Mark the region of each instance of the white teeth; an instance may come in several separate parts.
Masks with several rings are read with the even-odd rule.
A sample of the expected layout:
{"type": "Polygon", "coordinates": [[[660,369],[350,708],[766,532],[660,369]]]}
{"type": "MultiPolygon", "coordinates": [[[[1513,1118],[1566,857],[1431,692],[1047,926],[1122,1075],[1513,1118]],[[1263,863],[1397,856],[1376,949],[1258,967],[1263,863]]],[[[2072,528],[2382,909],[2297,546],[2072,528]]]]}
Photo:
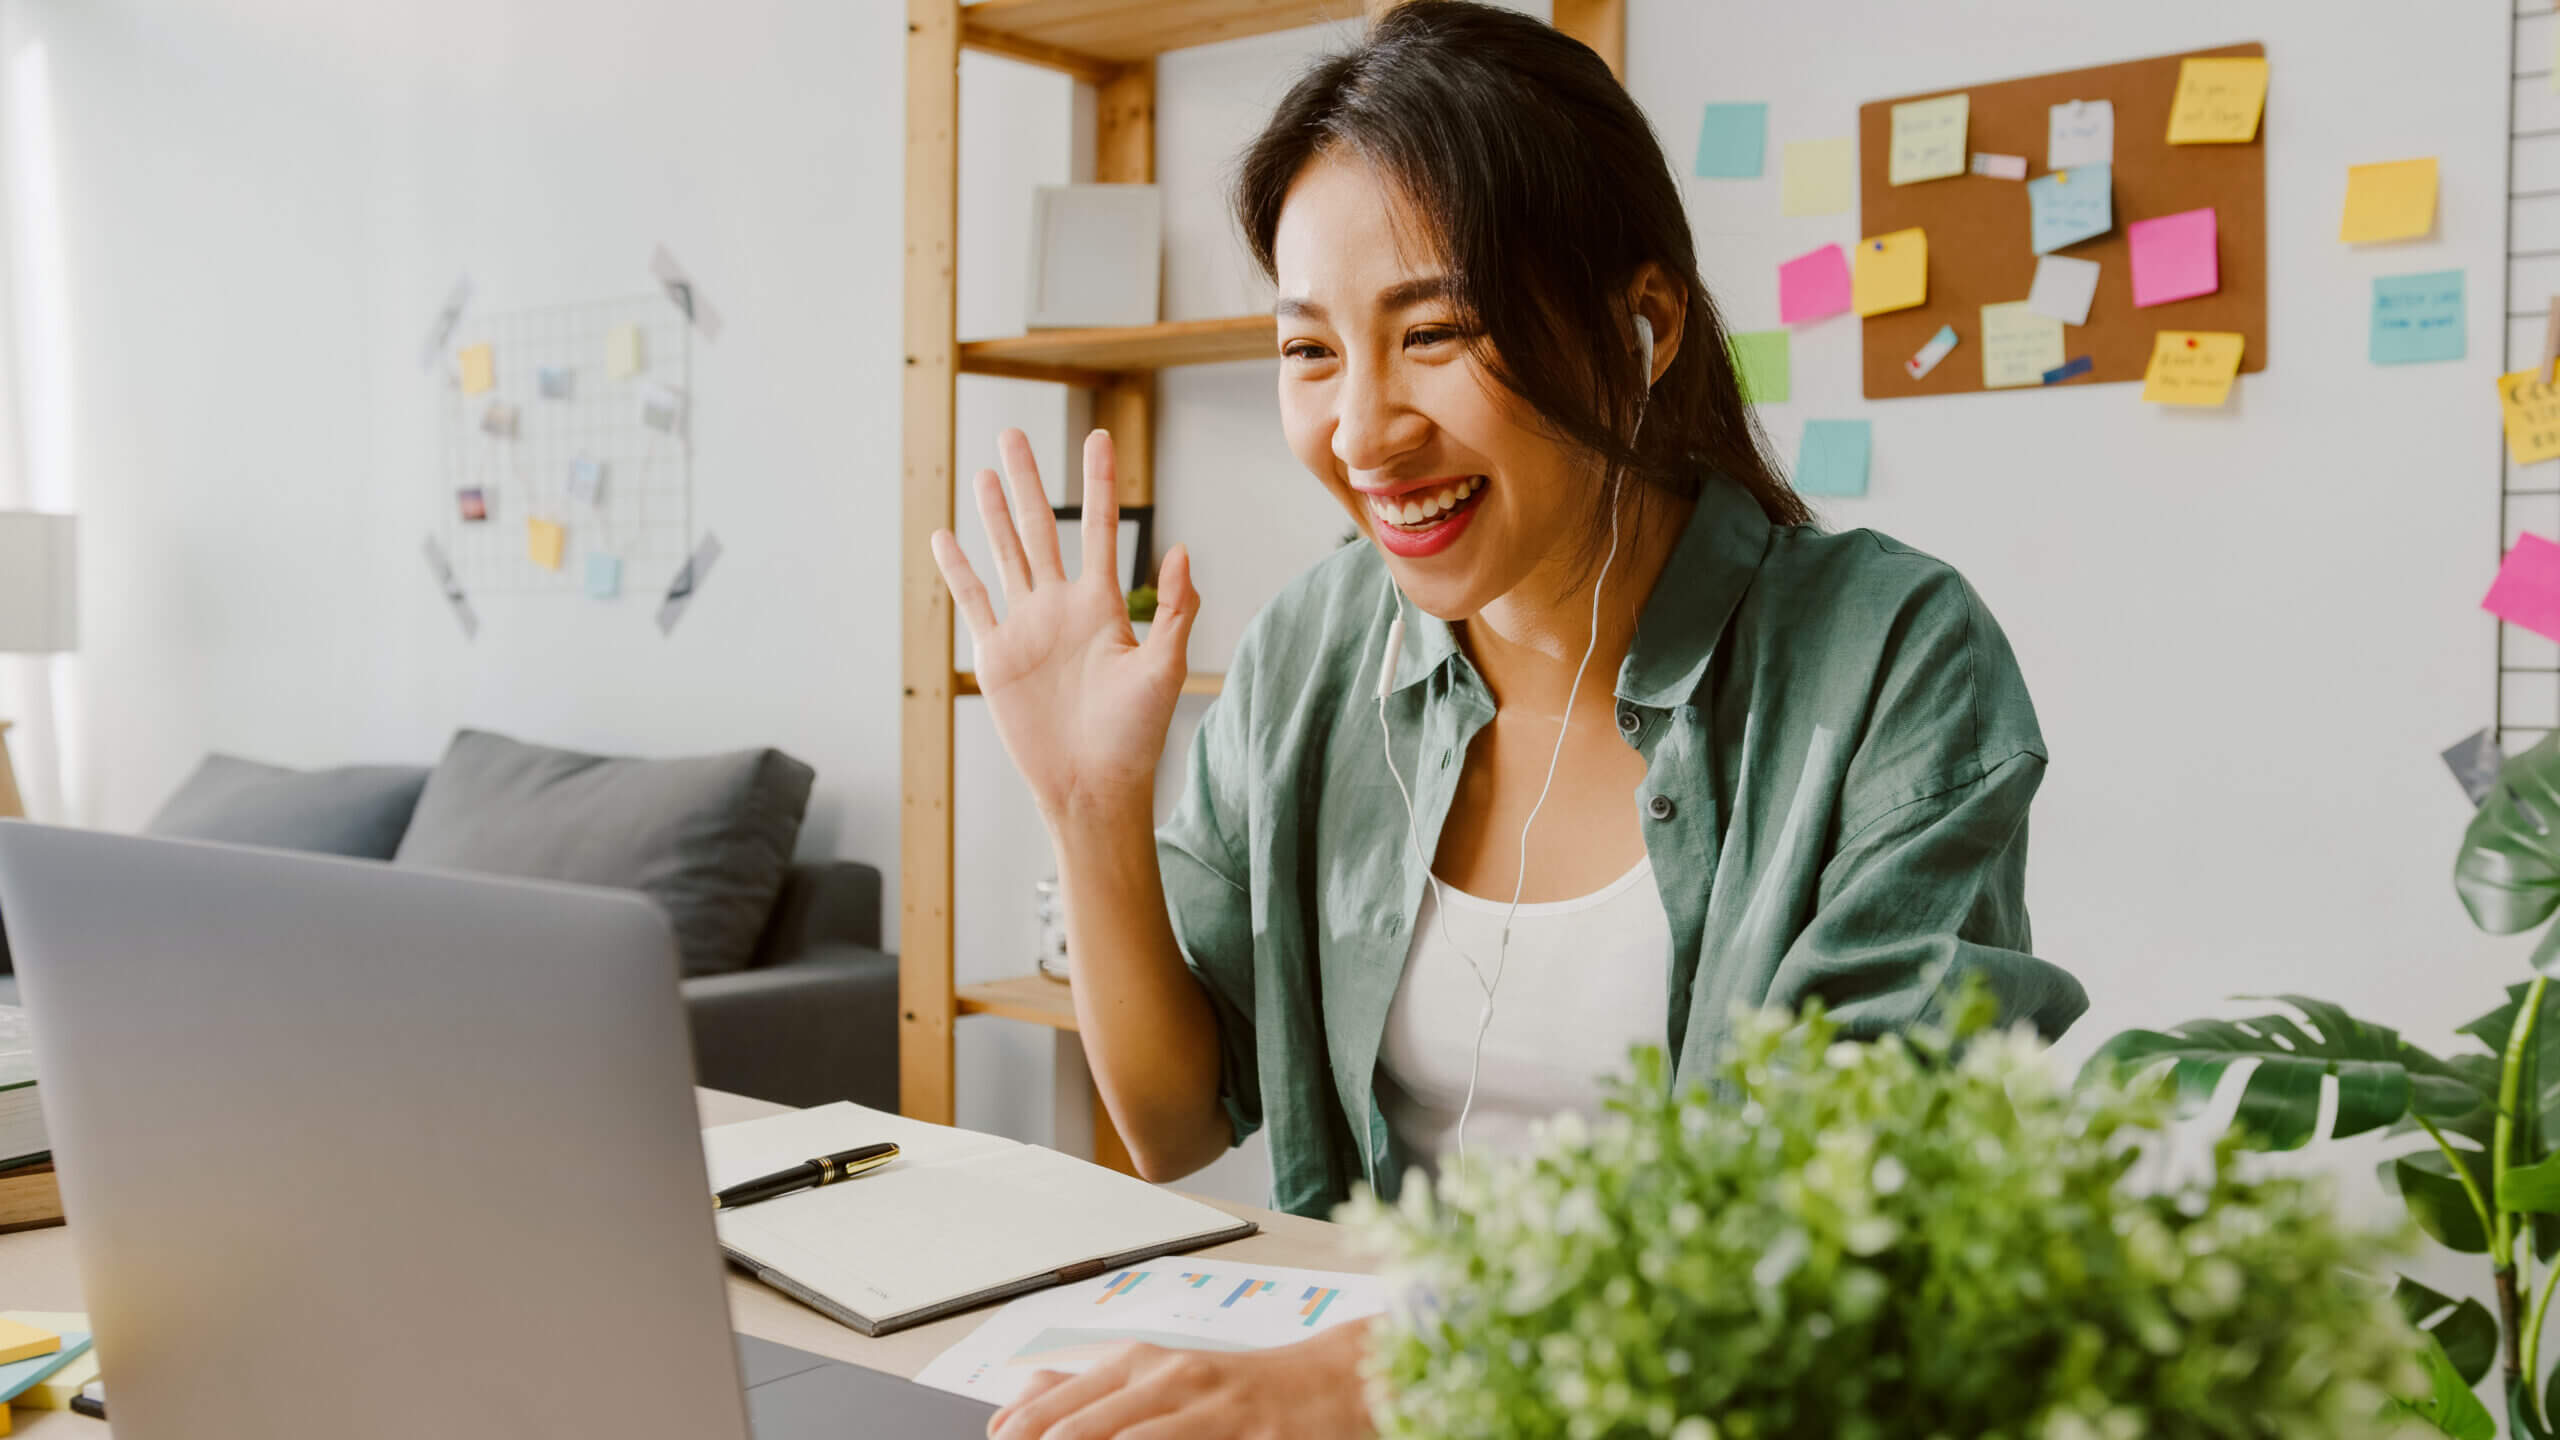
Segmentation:
{"type": "Polygon", "coordinates": [[[1421,506],[1408,500],[1402,507],[1399,518],[1406,524],[1416,524],[1426,518],[1421,506]]]}
{"type": "Polygon", "coordinates": [[[1484,486],[1484,477],[1476,476],[1442,488],[1428,495],[1373,498],[1370,502],[1374,513],[1388,522],[1409,526],[1417,526],[1455,509],[1484,486]]]}

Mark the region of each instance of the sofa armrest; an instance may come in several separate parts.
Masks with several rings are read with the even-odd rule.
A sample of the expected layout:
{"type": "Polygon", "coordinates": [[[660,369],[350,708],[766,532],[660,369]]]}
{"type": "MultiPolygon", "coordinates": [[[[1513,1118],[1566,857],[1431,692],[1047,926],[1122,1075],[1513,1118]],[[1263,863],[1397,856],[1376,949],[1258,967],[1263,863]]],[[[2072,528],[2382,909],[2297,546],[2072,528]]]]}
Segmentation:
{"type": "Polygon", "coordinates": [[[801,1108],[845,1099],[895,1113],[899,1099],[897,958],[868,947],[822,943],[776,965],[683,980],[699,1084],[801,1108]]]}
{"type": "Polygon", "coordinates": [[[759,968],[785,963],[822,945],[840,944],[880,949],[882,878],[878,868],[857,861],[831,860],[790,865],[748,968],[759,968]]]}

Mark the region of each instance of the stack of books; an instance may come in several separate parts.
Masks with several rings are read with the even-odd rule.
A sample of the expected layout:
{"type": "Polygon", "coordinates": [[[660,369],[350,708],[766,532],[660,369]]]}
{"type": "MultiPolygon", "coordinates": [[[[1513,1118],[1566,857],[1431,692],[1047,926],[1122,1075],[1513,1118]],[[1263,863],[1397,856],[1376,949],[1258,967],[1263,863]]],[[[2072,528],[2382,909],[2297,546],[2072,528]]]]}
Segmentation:
{"type": "Polygon", "coordinates": [[[63,1224],[64,1217],[42,1112],[37,1097],[37,1076],[26,1012],[16,1007],[0,1006],[0,1233],[63,1224]]]}

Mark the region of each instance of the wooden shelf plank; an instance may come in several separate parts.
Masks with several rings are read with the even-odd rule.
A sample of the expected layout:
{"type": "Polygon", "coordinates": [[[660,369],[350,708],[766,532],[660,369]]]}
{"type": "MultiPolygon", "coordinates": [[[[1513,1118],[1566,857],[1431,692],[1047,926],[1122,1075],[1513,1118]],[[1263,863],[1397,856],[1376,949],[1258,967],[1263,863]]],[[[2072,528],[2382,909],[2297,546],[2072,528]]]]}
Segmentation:
{"type": "MultiPolygon", "coordinates": [[[[1223,672],[1188,672],[1181,689],[1181,694],[1196,696],[1214,696],[1222,692],[1223,672]]],[[[982,693],[974,673],[969,671],[954,671],[951,692],[956,696],[974,696],[982,693]]]]}
{"type": "Polygon", "coordinates": [[[961,1014],[989,1014],[1072,1032],[1079,1028],[1068,984],[1034,973],[1004,980],[956,987],[956,1010],[961,1014]]]}
{"type": "Polygon", "coordinates": [[[1141,60],[1167,51],[1327,22],[1357,19],[1365,12],[1364,0],[978,0],[961,8],[967,30],[989,41],[982,48],[997,49],[1006,41],[1025,48],[1010,52],[1039,63],[1057,63],[1036,58],[1039,51],[1113,62],[1141,60]]]}
{"type": "Polygon", "coordinates": [[[1016,336],[963,342],[959,347],[961,372],[1059,380],[1063,383],[1090,383],[1097,372],[1143,372],[1178,366],[1276,357],[1276,320],[1270,315],[1257,315],[1134,326],[1047,330],[1016,336]]]}

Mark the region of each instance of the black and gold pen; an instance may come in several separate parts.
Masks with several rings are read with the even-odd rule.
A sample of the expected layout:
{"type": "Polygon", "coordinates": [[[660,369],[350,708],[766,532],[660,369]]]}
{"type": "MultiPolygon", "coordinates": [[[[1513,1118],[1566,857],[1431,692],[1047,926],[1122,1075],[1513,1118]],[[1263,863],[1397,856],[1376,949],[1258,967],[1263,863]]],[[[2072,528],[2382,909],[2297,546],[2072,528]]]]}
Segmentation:
{"type": "Polygon", "coordinates": [[[877,1168],[896,1158],[900,1150],[895,1143],[876,1143],[813,1159],[788,1169],[740,1183],[717,1192],[714,1198],[714,1209],[733,1209],[809,1188],[820,1187],[856,1177],[877,1168]]]}

